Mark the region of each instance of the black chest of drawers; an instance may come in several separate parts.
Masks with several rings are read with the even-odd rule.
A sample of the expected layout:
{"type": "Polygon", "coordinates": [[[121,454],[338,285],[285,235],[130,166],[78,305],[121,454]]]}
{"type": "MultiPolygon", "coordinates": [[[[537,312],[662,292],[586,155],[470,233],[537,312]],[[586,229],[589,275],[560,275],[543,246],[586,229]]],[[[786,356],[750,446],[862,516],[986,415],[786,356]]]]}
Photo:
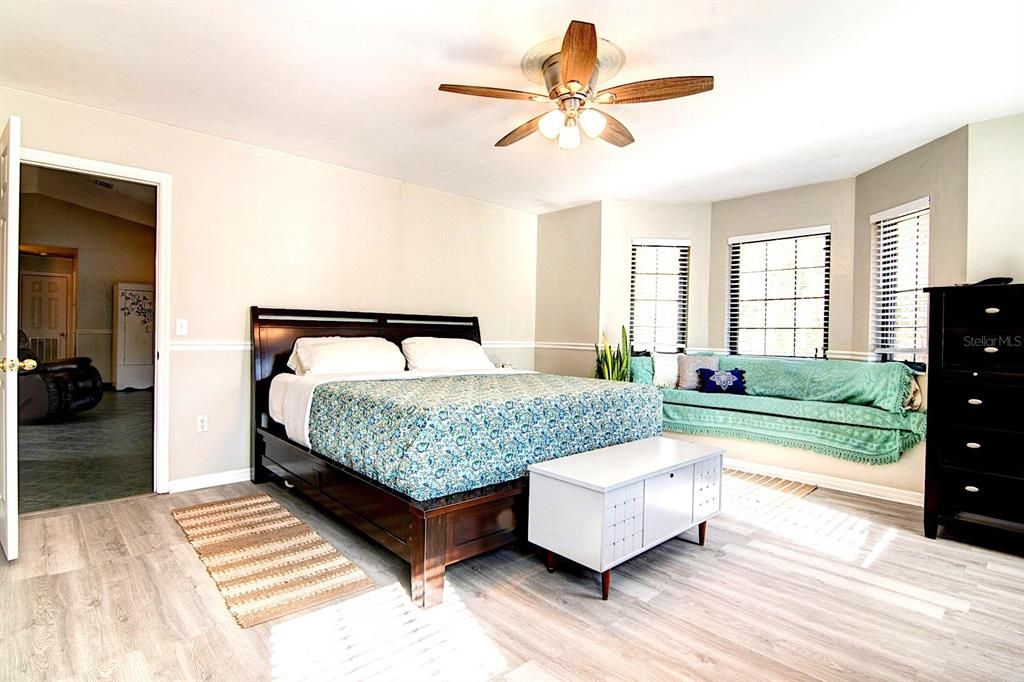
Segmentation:
{"type": "Polygon", "coordinates": [[[1024,532],[1024,284],[998,286],[938,287],[929,289],[928,424],[927,428],[924,533],[928,538],[935,538],[939,524],[978,523],[1024,532]]]}

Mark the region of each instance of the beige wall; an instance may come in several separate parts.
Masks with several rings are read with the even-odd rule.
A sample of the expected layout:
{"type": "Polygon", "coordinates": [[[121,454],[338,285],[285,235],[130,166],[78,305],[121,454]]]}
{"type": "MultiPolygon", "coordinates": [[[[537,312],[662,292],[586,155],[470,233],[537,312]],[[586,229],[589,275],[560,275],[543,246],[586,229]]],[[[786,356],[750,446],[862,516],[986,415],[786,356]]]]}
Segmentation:
{"type": "Polygon", "coordinates": [[[630,250],[632,241],[638,239],[685,239],[691,241],[689,284],[687,345],[693,348],[707,347],[708,293],[708,257],[711,221],[711,203],[613,201],[604,201],[602,205],[601,329],[612,338],[616,338],[622,325],[629,325],[630,250]]]}
{"type": "Polygon", "coordinates": [[[696,347],[705,347],[707,339],[707,255],[711,213],[710,204],[666,202],[604,201],[542,215],[538,220],[537,369],[548,372],[590,377],[594,370],[594,344],[605,332],[613,344],[617,342],[621,327],[628,324],[629,308],[630,246],[633,239],[654,238],[687,239],[691,241],[691,259],[688,343],[696,347]]]}
{"type": "MultiPolygon", "coordinates": [[[[189,320],[190,337],[171,341],[247,343],[248,307],[254,304],[313,308],[479,314],[483,335],[493,358],[529,368],[533,353],[519,344],[534,340],[537,216],[258,147],[9,89],[0,89],[0,116],[21,115],[24,146],[166,172],[173,176],[173,220],[171,316],[189,320]]],[[[200,345],[189,351],[179,346],[171,354],[171,480],[246,468],[249,460],[249,352],[237,350],[214,350],[200,345]],[[195,416],[210,414],[209,433],[195,433],[195,416]]]]}
{"type": "Polygon", "coordinates": [[[867,352],[870,330],[871,265],[872,231],[870,220],[871,215],[926,196],[930,197],[929,252],[929,284],[942,286],[966,281],[968,136],[966,126],[931,142],[858,176],[856,180],[856,204],[854,257],[853,350],[867,352]]]}
{"type": "Polygon", "coordinates": [[[844,179],[713,203],[711,210],[711,237],[710,241],[708,334],[710,347],[723,350],[727,344],[729,269],[729,252],[728,241],[730,237],[782,230],[829,225],[831,230],[830,300],[829,339],[830,355],[840,356],[852,348],[850,311],[853,300],[853,279],[855,183],[853,179],[844,179]]]}
{"type": "Polygon", "coordinates": [[[967,252],[966,277],[969,282],[996,276],[1011,276],[1017,281],[1024,281],[1024,113],[968,125],[968,177],[967,252]]]}
{"type": "Polygon", "coordinates": [[[542,215],[537,220],[536,313],[536,341],[535,366],[540,371],[581,376],[591,376],[595,365],[593,346],[599,334],[600,322],[601,259],[602,255],[601,204],[594,203],[542,215]]]}
{"type": "Polygon", "coordinates": [[[39,194],[21,194],[20,242],[30,244],[78,248],[77,355],[90,357],[106,383],[111,381],[111,334],[113,314],[113,287],[117,282],[154,283],[155,263],[155,233],[152,227],[39,194]]]}

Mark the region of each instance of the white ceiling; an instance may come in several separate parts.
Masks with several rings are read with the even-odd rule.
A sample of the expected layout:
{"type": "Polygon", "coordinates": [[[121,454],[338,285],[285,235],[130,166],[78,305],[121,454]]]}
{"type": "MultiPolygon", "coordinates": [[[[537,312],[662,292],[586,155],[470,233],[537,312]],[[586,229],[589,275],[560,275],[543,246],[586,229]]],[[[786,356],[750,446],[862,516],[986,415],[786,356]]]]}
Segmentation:
{"type": "Polygon", "coordinates": [[[854,175],[967,123],[1024,111],[1024,3],[752,2],[358,2],[344,3],[84,2],[50,3],[4,0],[0,5],[0,84],[273,148],[533,212],[541,212],[600,199],[715,200],[854,175]],[[562,34],[571,19],[588,20],[626,52],[626,64],[612,84],[672,75],[715,75],[715,90],[692,98],[609,108],[632,130],[637,142],[622,150],[597,140],[569,153],[537,135],[503,150],[492,145],[508,131],[544,110],[545,104],[484,99],[437,92],[440,82],[533,89],[518,67],[523,53],[536,43],[562,34]]]}

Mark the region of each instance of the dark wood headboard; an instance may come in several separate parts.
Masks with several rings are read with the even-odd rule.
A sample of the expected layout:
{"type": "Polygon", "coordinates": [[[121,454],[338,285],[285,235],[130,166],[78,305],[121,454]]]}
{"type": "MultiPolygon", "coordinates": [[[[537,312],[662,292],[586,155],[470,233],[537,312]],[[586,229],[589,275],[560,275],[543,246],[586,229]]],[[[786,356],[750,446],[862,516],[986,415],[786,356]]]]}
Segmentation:
{"type": "Polygon", "coordinates": [[[252,306],[251,311],[253,354],[253,405],[255,426],[269,427],[268,402],[270,383],[275,375],[292,371],[286,365],[296,339],[303,337],[334,336],[350,337],[371,336],[382,337],[399,345],[407,338],[417,336],[469,339],[479,343],[481,339],[478,318],[449,316],[270,308],[252,306]]]}

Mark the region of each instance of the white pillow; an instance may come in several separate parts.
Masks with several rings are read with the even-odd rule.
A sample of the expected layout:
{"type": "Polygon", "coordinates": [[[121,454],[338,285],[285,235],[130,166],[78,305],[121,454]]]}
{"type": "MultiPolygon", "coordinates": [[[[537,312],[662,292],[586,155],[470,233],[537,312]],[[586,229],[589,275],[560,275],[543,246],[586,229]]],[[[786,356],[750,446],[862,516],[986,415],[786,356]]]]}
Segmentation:
{"type": "Polygon", "coordinates": [[[335,342],[344,337],[330,336],[332,337],[301,337],[295,340],[292,351],[286,365],[298,375],[303,375],[305,372],[299,360],[298,350],[305,346],[309,346],[335,342]]]}
{"type": "Polygon", "coordinates": [[[679,376],[679,366],[676,354],[653,352],[654,375],[653,382],[655,386],[666,388],[675,388],[677,384],[679,376]]]}
{"type": "Polygon", "coordinates": [[[290,362],[289,367],[295,359],[295,372],[300,375],[381,372],[402,372],[405,368],[405,358],[395,344],[379,337],[320,337],[297,339],[290,362]]]}
{"type": "Polygon", "coordinates": [[[410,337],[402,342],[402,350],[407,360],[410,370],[475,370],[494,369],[494,365],[487,356],[479,343],[466,339],[453,339],[430,337],[410,337]]]}

